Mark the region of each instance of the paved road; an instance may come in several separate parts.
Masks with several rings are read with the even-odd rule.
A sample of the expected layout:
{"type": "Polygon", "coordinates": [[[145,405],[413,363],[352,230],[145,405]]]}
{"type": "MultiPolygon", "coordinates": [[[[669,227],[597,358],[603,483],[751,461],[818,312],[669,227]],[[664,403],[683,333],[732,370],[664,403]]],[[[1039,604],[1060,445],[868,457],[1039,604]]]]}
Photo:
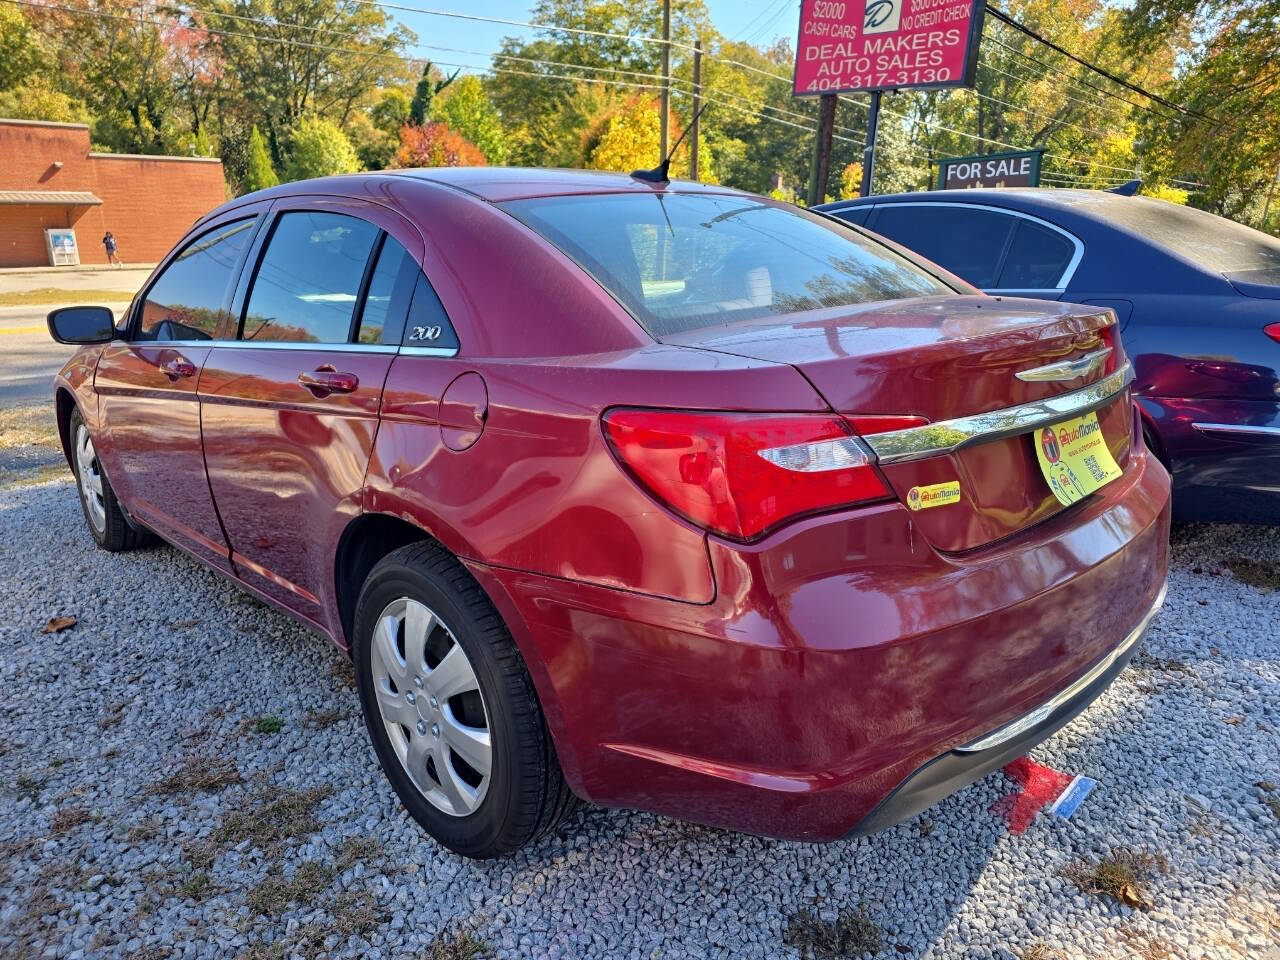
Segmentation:
{"type": "MultiPolygon", "coordinates": [[[[0,406],[12,406],[39,402],[51,396],[53,376],[74,351],[74,347],[58,344],[49,337],[44,317],[50,307],[43,306],[16,308],[0,308],[0,406]]],[[[110,305],[118,314],[126,307],[126,303],[110,305]]]]}

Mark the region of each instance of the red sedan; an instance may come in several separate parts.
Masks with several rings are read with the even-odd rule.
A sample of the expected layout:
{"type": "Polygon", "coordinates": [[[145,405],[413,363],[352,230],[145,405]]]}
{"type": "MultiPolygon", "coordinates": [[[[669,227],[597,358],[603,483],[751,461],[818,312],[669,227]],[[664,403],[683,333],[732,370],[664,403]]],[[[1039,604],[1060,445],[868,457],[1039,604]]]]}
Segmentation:
{"type": "Polygon", "coordinates": [[[824,841],[897,823],[1030,748],[1086,707],[1124,666],[1161,600],[1168,559],[1169,477],[1146,450],[1129,394],[1130,370],[1109,310],[989,297],[898,248],[824,217],[724,188],[571,172],[456,168],[362,175],[291,184],[240,198],[205,216],[157,269],[118,324],[104,308],[75,307],[49,315],[55,338],[85,345],[56,377],[57,419],[91,534],[105,550],[129,549],[156,534],[338,643],[353,656],[367,726],[382,768],[408,810],[442,844],[471,857],[502,855],[558,823],[577,797],[770,835],[824,841]]]}

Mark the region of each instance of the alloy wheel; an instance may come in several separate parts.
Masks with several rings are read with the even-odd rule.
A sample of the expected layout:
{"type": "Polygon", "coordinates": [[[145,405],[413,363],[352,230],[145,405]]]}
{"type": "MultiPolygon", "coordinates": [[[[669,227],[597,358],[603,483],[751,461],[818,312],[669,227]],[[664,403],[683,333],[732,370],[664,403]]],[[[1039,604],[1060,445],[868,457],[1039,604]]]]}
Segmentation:
{"type": "Polygon", "coordinates": [[[84,424],[79,423],[76,433],[74,453],[76,459],[78,483],[81,497],[94,530],[100,533],[104,530],[106,522],[106,509],[104,495],[103,480],[96,454],[88,429],[84,424]]]}
{"type": "Polygon", "coordinates": [[[410,779],[426,800],[445,813],[459,818],[473,813],[483,801],[490,780],[493,756],[488,715],[474,668],[452,631],[430,608],[418,601],[404,596],[386,605],[379,616],[370,647],[371,667],[380,715],[390,742],[410,779]]]}

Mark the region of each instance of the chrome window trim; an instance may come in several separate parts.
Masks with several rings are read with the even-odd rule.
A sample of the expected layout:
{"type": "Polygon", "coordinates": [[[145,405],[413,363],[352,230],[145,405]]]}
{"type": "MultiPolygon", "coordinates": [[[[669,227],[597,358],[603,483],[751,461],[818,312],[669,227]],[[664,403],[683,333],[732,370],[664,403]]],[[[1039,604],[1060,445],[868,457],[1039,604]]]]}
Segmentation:
{"type": "Polygon", "coordinates": [[[398,344],[333,343],[319,342],[216,340],[174,340],[164,341],[140,340],[128,341],[132,345],[154,347],[207,347],[245,349],[276,349],[352,353],[393,354],[398,352],[398,344]]]}
{"type": "Polygon", "coordinates": [[[963,448],[1028,432],[1040,426],[1096,410],[1123,392],[1133,379],[1132,366],[1126,362],[1123,367],[1099,381],[1073,392],[986,413],[946,420],[910,428],[867,436],[863,438],[876,454],[880,464],[893,464],[953,453],[963,448]]]}
{"type": "Polygon", "coordinates": [[[419,357],[452,357],[458,355],[459,349],[455,347],[402,346],[399,350],[400,355],[419,357]]]}
{"type": "Polygon", "coordinates": [[[1280,440],[1280,426],[1272,426],[1194,422],[1192,425],[1194,429],[1206,434],[1236,434],[1275,437],[1280,440]]]}
{"type": "MultiPolygon", "coordinates": [[[[990,288],[984,292],[997,293],[1005,291],[1040,291],[1061,293],[1067,288],[1083,256],[1084,246],[1082,241],[1064,228],[1037,216],[1013,209],[989,204],[983,204],[960,201],[905,201],[899,202],[874,204],[872,208],[888,209],[897,207],[920,206],[986,210],[1030,221],[1063,235],[1074,245],[1074,255],[1059,278],[1056,286],[1043,288],[990,288]]],[[[874,225],[866,228],[876,233],[874,225]]]]}
{"type": "Polygon", "coordinates": [[[1162,586],[1154,603],[1131,632],[1119,644],[1079,678],[1035,709],[979,739],[955,748],[955,752],[964,753],[980,752],[999,745],[1040,724],[1058,709],[1083,691],[1102,675],[1140,640],[1152,620],[1162,607],[1168,588],[1167,581],[1162,586]]]}

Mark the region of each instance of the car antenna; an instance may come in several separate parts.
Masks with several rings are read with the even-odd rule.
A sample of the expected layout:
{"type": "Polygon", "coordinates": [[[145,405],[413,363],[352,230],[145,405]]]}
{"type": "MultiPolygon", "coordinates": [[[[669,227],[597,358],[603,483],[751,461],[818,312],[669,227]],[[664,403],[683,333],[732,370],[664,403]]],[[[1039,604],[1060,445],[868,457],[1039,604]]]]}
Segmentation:
{"type": "Polygon", "coordinates": [[[700,107],[667,154],[656,168],[633,170],[630,176],[635,179],[655,183],[665,183],[670,181],[669,168],[675,152],[691,128],[695,125],[701,114],[709,105],[711,101],[707,100],[700,107]]]}

